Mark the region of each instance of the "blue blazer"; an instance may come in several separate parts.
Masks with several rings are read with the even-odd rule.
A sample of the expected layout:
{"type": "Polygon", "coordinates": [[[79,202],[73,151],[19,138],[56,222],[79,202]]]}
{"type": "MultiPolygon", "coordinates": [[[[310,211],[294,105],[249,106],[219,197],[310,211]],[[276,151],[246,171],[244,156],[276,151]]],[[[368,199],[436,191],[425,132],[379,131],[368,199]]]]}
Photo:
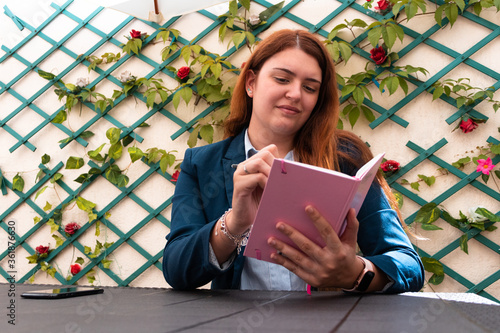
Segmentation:
{"type": "MultiPolygon", "coordinates": [[[[245,161],[244,132],[238,135],[210,145],[186,150],[172,203],[171,231],[167,238],[163,259],[163,272],[166,280],[174,289],[193,289],[204,285],[212,281],[212,289],[239,289],[245,257],[240,253],[229,268],[222,271],[209,262],[209,241],[212,229],[217,221],[231,205],[233,192],[233,176],[234,170],[231,165],[245,161]]],[[[360,224],[358,235],[358,244],[364,256],[371,261],[387,275],[394,282],[387,292],[419,291],[422,287],[424,280],[424,272],[422,263],[403,229],[395,211],[391,207],[381,187],[374,182],[357,216],[360,224]]],[[[341,170],[352,175],[357,171],[342,165],[341,170]]]]}

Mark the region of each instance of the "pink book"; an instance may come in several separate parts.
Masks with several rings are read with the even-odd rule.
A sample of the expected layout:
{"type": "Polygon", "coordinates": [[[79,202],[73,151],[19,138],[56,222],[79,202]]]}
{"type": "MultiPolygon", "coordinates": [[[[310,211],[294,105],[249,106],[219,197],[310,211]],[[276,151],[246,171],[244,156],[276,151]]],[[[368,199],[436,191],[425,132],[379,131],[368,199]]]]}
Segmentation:
{"type": "Polygon", "coordinates": [[[322,247],[326,244],[305,212],[305,207],[311,203],[330,223],[337,234],[342,235],[346,225],[346,218],[348,210],[352,207],[358,212],[371,185],[384,155],[382,152],[360,168],[354,177],[335,171],[305,164],[298,162],[275,159],[272,166],[270,174],[260,202],[253,226],[244,252],[245,256],[273,262],[270,256],[275,250],[266,243],[271,236],[296,247],[288,238],[280,233],[275,227],[278,222],[282,221],[292,226],[322,247]]]}

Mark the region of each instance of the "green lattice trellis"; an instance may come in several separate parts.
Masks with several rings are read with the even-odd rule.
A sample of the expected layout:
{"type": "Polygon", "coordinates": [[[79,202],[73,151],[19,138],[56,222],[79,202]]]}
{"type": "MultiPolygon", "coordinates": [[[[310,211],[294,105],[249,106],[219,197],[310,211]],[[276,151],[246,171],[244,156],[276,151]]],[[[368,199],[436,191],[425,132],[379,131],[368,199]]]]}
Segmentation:
{"type": "MultiPolygon", "coordinates": [[[[222,102],[211,105],[187,122],[180,119],[171,109],[172,95],[163,103],[157,105],[130,126],[126,126],[109,114],[110,106],[101,113],[97,112],[89,121],[74,132],[62,124],[55,124],[51,122],[63,107],[50,115],[33,103],[57,81],[79,65],[90,65],[84,57],[94,54],[99,48],[108,43],[118,46],[122,43],[113,37],[132,21],[134,17],[128,17],[107,34],[93,26],[91,22],[104,8],[99,8],[83,20],[67,10],[74,0],[70,0],[60,6],[52,4],[55,12],[36,29],[10,13],[8,14],[32,32],[11,50],[2,45],[2,50],[6,52],[0,59],[0,63],[11,57],[27,67],[9,82],[2,82],[0,76],[0,95],[8,93],[22,104],[0,121],[0,126],[18,141],[8,150],[12,153],[22,145],[33,151],[37,149],[29,140],[49,124],[53,125],[68,136],[68,140],[60,144],[61,150],[73,140],[85,147],[89,144],[81,135],[99,120],[103,118],[122,130],[121,138],[129,135],[141,143],[144,139],[135,131],[142,123],[159,113],[178,125],[179,129],[171,136],[171,140],[177,140],[184,132],[192,130],[197,121],[214,111],[222,102]],[[38,71],[41,63],[57,49],[75,60],[58,75],[27,99],[13,89],[15,84],[32,71],[38,71]],[[78,55],[63,45],[82,29],[88,29],[102,38],[83,55],[78,55]],[[26,135],[20,135],[7,123],[20,114],[26,108],[30,108],[45,120],[26,135]],[[58,42],[42,32],[58,15],[64,15],[78,24],[58,42]],[[37,35],[52,46],[35,61],[31,62],[22,57],[18,51],[37,35]]],[[[155,173],[170,181],[172,176],[161,172],[158,163],[149,165],[143,160],[148,170],[134,182],[125,187],[114,186],[121,192],[107,206],[93,212],[120,239],[96,258],[88,258],[91,263],[68,281],[57,272],[55,277],[61,283],[74,283],[96,266],[120,286],[127,286],[150,267],[155,266],[161,271],[162,248],[152,255],[131,238],[138,231],[155,218],[169,228],[171,222],[160,214],[170,205],[171,197],[154,209],[134,193],[134,189],[155,173]],[[111,270],[103,267],[100,261],[125,242],[146,259],[145,263],[124,280],[111,270]],[[149,213],[131,229],[125,233],[105,217],[105,213],[125,198],[129,198],[149,213]]],[[[387,109],[367,99],[363,103],[379,114],[378,118],[369,125],[373,129],[389,119],[404,128],[410,124],[396,113],[458,66],[464,64],[492,78],[496,82],[493,86],[494,92],[500,88],[500,74],[469,57],[493,41],[500,35],[500,26],[466,11],[462,17],[491,31],[488,35],[464,52],[459,53],[431,39],[432,35],[442,28],[436,24],[423,33],[419,33],[403,25],[404,33],[414,40],[398,52],[400,59],[420,45],[424,44],[454,59],[440,71],[421,84],[415,79],[416,89],[387,109]]],[[[472,186],[500,202],[500,194],[477,180],[479,173],[467,174],[437,157],[435,153],[448,143],[444,138],[426,150],[409,141],[406,146],[419,155],[388,180],[390,185],[409,199],[421,206],[428,202],[395,181],[426,160],[430,161],[459,178],[458,182],[431,201],[439,204],[467,185],[472,186]]],[[[41,165],[46,175],[32,187],[23,193],[13,189],[12,183],[4,179],[4,183],[18,198],[12,205],[0,208],[0,226],[8,233],[6,218],[23,203],[28,205],[43,219],[22,236],[16,235],[16,246],[21,247],[32,255],[35,251],[26,241],[50,219],[56,210],[76,197],[77,193],[61,180],[56,183],[69,195],[55,209],[48,213],[38,206],[30,197],[65,165],[61,162],[50,170],[41,165]]],[[[280,18],[286,18],[315,33],[327,38],[329,32],[324,29],[325,25],[341,15],[347,9],[356,11],[377,20],[391,18],[391,12],[384,16],[364,8],[353,0],[335,0],[341,4],[337,9],[327,14],[318,24],[312,24],[289,12],[302,1],[291,0],[264,25],[253,31],[256,37],[280,18]]],[[[160,73],[174,78],[176,74],[165,68],[180,56],[180,51],[176,51],[160,64],[143,54],[125,56],[106,70],[96,68],[95,72],[99,75],[88,87],[93,87],[106,80],[119,86],[121,82],[110,74],[134,56],[153,68],[145,77],[150,78],[160,73]]],[[[500,269],[477,284],[471,282],[449,267],[444,266],[445,273],[467,288],[469,292],[473,292],[494,300],[499,301],[483,289],[500,280],[500,269]]],[[[199,10],[201,14],[213,22],[190,42],[181,36],[175,41],[184,45],[197,43],[210,33],[216,31],[224,20],[205,10],[199,10]]],[[[86,223],[76,234],[68,238],[45,259],[48,263],[71,244],[84,254],[84,246],[77,240],[91,225],[86,223]]],[[[446,120],[449,125],[466,113],[480,119],[489,119],[474,108],[480,101],[473,105],[463,106],[446,120]]],[[[483,236],[479,229],[467,230],[468,239],[473,238],[499,255],[500,246],[483,236]]],[[[420,249],[419,253],[439,260],[459,247],[458,238],[432,256],[420,249]]],[[[349,43],[358,55],[369,60],[369,53],[355,46],[367,37],[365,32],[349,43]]],[[[150,22],[144,22],[156,31],[143,42],[145,46],[156,38],[160,26],[150,22]]],[[[16,282],[24,283],[41,267],[37,265],[16,282]]],[[[457,103],[455,99],[443,95],[440,99],[456,108],[457,103]]],[[[82,191],[101,175],[94,175],[77,190],[82,191]]],[[[104,171],[113,160],[100,167],[91,161],[87,165],[104,171]]],[[[170,28],[180,17],[174,17],[160,27],[170,28]]],[[[238,51],[233,45],[222,56],[230,56],[238,51]]],[[[271,3],[261,0],[253,2],[265,7],[271,7],[271,3]]],[[[133,97],[143,102],[147,102],[142,94],[135,92],[133,97]]],[[[8,271],[0,267],[0,273],[5,279],[9,277],[8,271]]],[[[5,249],[0,255],[0,261],[6,258],[9,251],[5,249]]],[[[126,97],[122,96],[115,101],[115,106],[121,103],[126,97]]],[[[415,217],[415,213],[406,218],[409,225],[415,217]]],[[[492,163],[500,163],[500,156],[496,156],[492,163]]],[[[5,195],[9,192],[3,186],[1,194],[5,195]]],[[[498,144],[491,136],[487,142],[498,144]]],[[[344,102],[351,96],[344,96],[340,102],[344,102]]],[[[94,107],[89,102],[88,107],[92,111],[94,107]]]]}

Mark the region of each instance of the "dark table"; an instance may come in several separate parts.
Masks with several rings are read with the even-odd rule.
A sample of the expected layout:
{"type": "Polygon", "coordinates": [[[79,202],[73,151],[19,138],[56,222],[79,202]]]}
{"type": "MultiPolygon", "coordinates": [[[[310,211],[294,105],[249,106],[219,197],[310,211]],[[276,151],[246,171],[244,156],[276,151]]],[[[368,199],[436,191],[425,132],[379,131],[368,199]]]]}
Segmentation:
{"type": "Polygon", "coordinates": [[[473,294],[438,294],[416,293],[393,295],[350,295],[340,292],[313,292],[310,296],[305,292],[284,292],[212,290],[176,291],[170,289],[106,287],[103,294],[53,300],[24,299],[19,296],[23,291],[48,289],[53,286],[15,284],[15,297],[9,296],[10,284],[0,284],[2,304],[0,332],[59,333],[108,332],[246,332],[385,332],[411,333],[415,332],[500,332],[500,305],[473,294]],[[9,324],[9,308],[13,298],[15,306],[15,326],[9,324]]]}

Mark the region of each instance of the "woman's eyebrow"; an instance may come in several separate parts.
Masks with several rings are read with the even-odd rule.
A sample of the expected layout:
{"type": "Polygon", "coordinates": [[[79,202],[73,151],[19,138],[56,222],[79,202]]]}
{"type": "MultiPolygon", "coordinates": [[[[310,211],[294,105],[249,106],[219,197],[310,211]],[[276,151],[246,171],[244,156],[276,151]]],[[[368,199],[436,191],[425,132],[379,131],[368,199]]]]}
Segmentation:
{"type": "MultiPolygon", "coordinates": [[[[272,69],[282,71],[286,73],[295,77],[296,75],[296,74],[288,69],[285,68],[275,67],[272,69]]],[[[307,81],[315,82],[316,83],[321,84],[321,81],[318,80],[313,78],[306,78],[307,81]]]]}

